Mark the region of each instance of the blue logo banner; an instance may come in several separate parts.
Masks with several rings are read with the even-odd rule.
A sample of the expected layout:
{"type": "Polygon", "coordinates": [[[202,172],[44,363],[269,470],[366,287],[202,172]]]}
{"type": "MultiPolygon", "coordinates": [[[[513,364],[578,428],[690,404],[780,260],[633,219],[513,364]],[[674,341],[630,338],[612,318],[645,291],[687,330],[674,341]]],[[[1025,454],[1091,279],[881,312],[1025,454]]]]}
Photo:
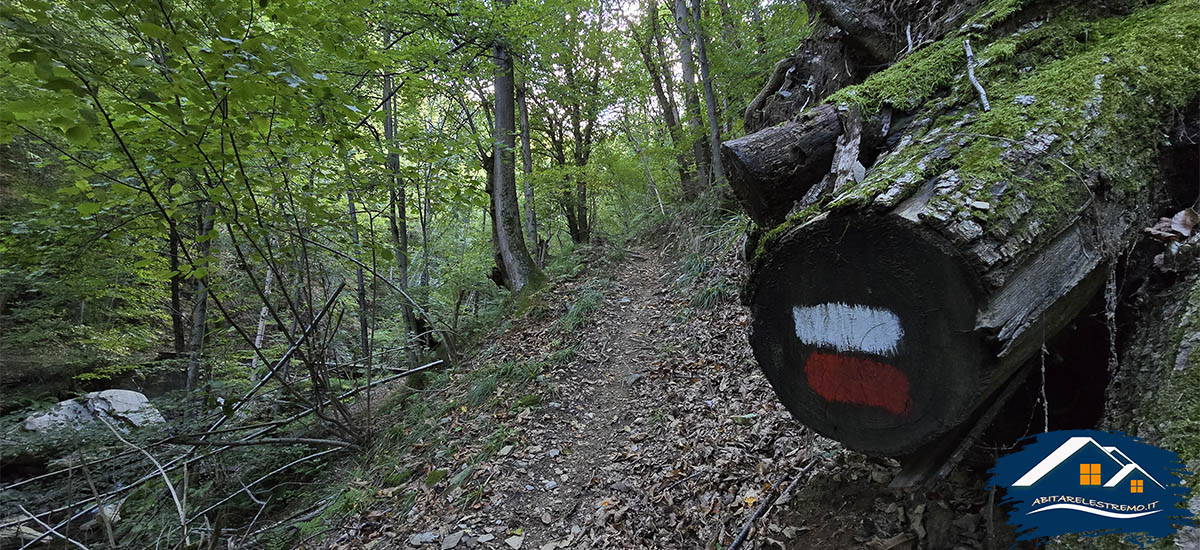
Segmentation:
{"type": "Polygon", "coordinates": [[[1179,483],[1184,472],[1183,464],[1175,453],[1150,445],[1139,439],[1116,433],[1091,430],[1071,430],[1041,433],[1022,440],[1017,451],[1001,457],[990,472],[989,488],[997,487],[1005,489],[1004,502],[1012,505],[1009,522],[1018,530],[1018,541],[1071,533],[1097,535],[1110,533],[1145,534],[1155,538],[1169,536],[1193,517],[1186,506],[1189,489],[1179,483]]]}

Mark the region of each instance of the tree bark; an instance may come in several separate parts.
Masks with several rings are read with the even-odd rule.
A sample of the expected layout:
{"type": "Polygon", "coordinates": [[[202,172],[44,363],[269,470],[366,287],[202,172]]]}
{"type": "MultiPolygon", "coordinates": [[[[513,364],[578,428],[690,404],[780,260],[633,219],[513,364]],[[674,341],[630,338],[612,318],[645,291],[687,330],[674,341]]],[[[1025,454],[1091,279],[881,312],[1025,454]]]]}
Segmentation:
{"type": "Polygon", "coordinates": [[[179,273],[179,236],[175,231],[171,231],[168,236],[169,242],[169,266],[171,273],[169,284],[170,292],[170,314],[171,318],[174,349],[177,358],[182,358],[186,351],[186,344],[182,305],[182,279],[179,273]]]}
{"type": "MultiPolygon", "coordinates": [[[[368,325],[368,309],[363,268],[359,265],[356,270],[356,295],[359,308],[359,334],[360,358],[365,358],[368,375],[371,371],[373,354],[370,344],[368,325]]],[[[351,227],[352,241],[355,247],[359,247],[360,241],[357,220],[357,211],[353,192],[348,190],[346,194],[348,205],[348,211],[351,227]]],[[[347,168],[347,177],[349,173],[347,168]]]]}
{"type": "MultiPolygon", "coordinates": [[[[541,274],[526,248],[522,234],[516,190],[515,175],[515,136],[516,132],[513,64],[506,45],[499,40],[492,45],[495,62],[495,122],[493,156],[494,183],[493,210],[496,222],[496,241],[507,277],[506,283],[510,291],[517,293],[529,283],[540,278],[541,274]]],[[[501,6],[511,6],[511,0],[501,0],[501,6]]]]}
{"type": "Polygon", "coordinates": [[[691,189],[685,189],[685,198],[690,200],[695,198],[711,184],[710,175],[711,159],[703,137],[705,133],[699,99],[696,89],[696,70],[689,22],[690,18],[685,0],[674,0],[674,14],[677,27],[677,42],[680,53],[683,81],[683,89],[691,137],[693,154],[696,160],[699,186],[691,189]]]}
{"type": "MultiPolygon", "coordinates": [[[[1157,79],[1180,66],[1156,74],[1154,54],[1128,51],[1129,83],[1101,83],[1102,76],[1061,82],[1049,74],[1024,75],[1020,69],[1045,53],[1021,50],[980,72],[980,80],[1026,102],[999,101],[985,114],[972,92],[934,90],[927,96],[894,99],[915,112],[893,125],[866,116],[860,128],[853,109],[842,116],[832,104],[809,109],[800,119],[727,143],[723,151],[739,200],[759,225],[743,297],[753,316],[750,340],[756,358],[784,405],[806,425],[859,451],[873,454],[923,456],[971,430],[989,407],[1004,400],[1005,388],[1060,330],[1078,318],[1140,234],[1165,209],[1162,138],[1172,115],[1198,99],[1193,85],[1157,79]],[[1027,109],[1035,100],[1054,109],[1027,109]],[[793,212],[797,200],[808,206],[793,212]]],[[[1195,53],[1195,42],[1186,37],[1174,13],[1147,6],[1121,22],[1121,44],[1163,40],[1162,48],[1195,53]]],[[[1013,15],[986,38],[993,39],[1045,14],[1032,9],[1013,15]]],[[[1063,52],[1059,67],[1090,67],[1088,53],[1063,52]]],[[[884,78],[867,80],[858,91],[868,96],[884,78]]],[[[942,46],[958,49],[964,36],[948,36],[942,46]]],[[[1106,50],[1113,43],[1098,43],[1095,51],[1106,50]]],[[[899,63],[890,70],[912,70],[899,63]]]]}
{"type": "Polygon", "coordinates": [[[721,141],[721,134],[716,101],[713,78],[711,74],[707,53],[707,38],[703,30],[701,4],[700,0],[692,0],[692,16],[695,24],[694,39],[697,49],[697,58],[701,82],[702,82],[707,113],[708,123],[713,185],[718,185],[724,181],[726,177],[720,153],[721,141]]]}
{"type": "Polygon", "coordinates": [[[657,14],[653,13],[655,6],[655,0],[647,0],[646,11],[650,26],[650,31],[644,38],[638,36],[636,27],[631,28],[644,64],[651,79],[651,83],[665,123],[672,145],[676,150],[676,159],[681,189],[689,189],[695,186],[689,163],[680,149],[681,131],[678,116],[678,110],[664,83],[668,80],[663,74],[661,61],[655,60],[652,47],[658,33],[657,14]]]}
{"type": "Polygon", "coordinates": [[[525,229],[528,242],[535,246],[539,244],[534,191],[532,181],[532,162],[527,98],[528,88],[523,82],[517,91],[517,98],[519,113],[522,159],[524,196],[525,200],[525,229]]]}
{"type": "MultiPolygon", "coordinates": [[[[383,108],[385,114],[384,125],[384,133],[386,153],[385,162],[388,175],[389,208],[388,213],[389,228],[396,264],[396,285],[402,290],[407,290],[409,277],[408,273],[409,267],[407,220],[406,187],[405,181],[399,172],[399,157],[396,139],[397,127],[394,84],[390,74],[384,74],[383,79],[384,92],[386,99],[383,108]]],[[[409,366],[416,366],[418,359],[414,343],[411,339],[416,320],[412,306],[405,300],[401,300],[401,315],[403,319],[402,340],[404,344],[406,361],[409,366]]],[[[385,30],[385,42],[391,42],[391,32],[385,30]]],[[[418,378],[407,382],[419,385],[422,380],[418,378]]]]}
{"type": "MultiPolygon", "coordinates": [[[[204,344],[208,297],[207,292],[208,275],[207,270],[202,278],[197,279],[195,294],[195,302],[192,317],[191,349],[186,379],[186,390],[190,393],[196,389],[198,381],[201,360],[204,344]]],[[[211,250],[212,239],[207,238],[213,228],[215,211],[213,203],[207,202],[202,210],[199,236],[206,238],[199,244],[199,258],[207,258],[211,250]]],[[[209,264],[205,264],[205,269],[209,268],[209,264]]]]}
{"type": "MultiPolygon", "coordinates": [[[[254,350],[261,350],[264,339],[266,326],[270,311],[269,306],[265,303],[260,309],[258,322],[255,333],[254,350]]],[[[263,296],[269,298],[271,291],[271,285],[272,279],[270,267],[268,266],[263,285],[263,296]]],[[[253,380],[255,371],[257,367],[258,353],[252,355],[250,367],[250,376],[253,380]]]]}
{"type": "Polygon", "coordinates": [[[810,188],[823,178],[832,162],[837,137],[840,133],[839,117],[836,108],[830,105],[822,105],[804,113],[798,120],[779,126],[774,126],[723,144],[723,154],[730,185],[747,214],[762,227],[771,227],[781,222],[810,188]]]}

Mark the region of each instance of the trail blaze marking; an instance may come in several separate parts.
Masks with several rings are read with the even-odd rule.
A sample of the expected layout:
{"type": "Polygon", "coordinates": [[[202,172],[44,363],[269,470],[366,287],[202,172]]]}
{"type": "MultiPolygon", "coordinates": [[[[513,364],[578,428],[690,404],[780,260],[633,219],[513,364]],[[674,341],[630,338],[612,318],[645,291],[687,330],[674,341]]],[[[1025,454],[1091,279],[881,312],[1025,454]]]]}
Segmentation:
{"type": "Polygon", "coordinates": [[[810,345],[828,347],[844,352],[854,351],[887,356],[895,354],[899,343],[904,334],[899,318],[891,311],[859,305],[850,305],[839,303],[827,303],[815,306],[793,307],[793,315],[797,339],[810,345]]]}
{"type": "Polygon", "coordinates": [[[796,336],[802,342],[820,348],[831,348],[837,352],[815,351],[810,355],[804,367],[809,386],[819,395],[828,401],[879,407],[895,415],[906,415],[912,408],[908,377],[895,366],[871,359],[847,354],[851,352],[872,355],[882,358],[895,355],[904,333],[898,316],[889,310],[839,303],[826,303],[816,306],[792,307],[796,336]]]}
{"type": "Polygon", "coordinates": [[[821,397],[832,402],[839,402],[879,407],[895,415],[905,415],[911,411],[912,406],[907,376],[896,367],[868,359],[853,356],[815,351],[808,358],[805,368],[808,385],[821,397]]]}

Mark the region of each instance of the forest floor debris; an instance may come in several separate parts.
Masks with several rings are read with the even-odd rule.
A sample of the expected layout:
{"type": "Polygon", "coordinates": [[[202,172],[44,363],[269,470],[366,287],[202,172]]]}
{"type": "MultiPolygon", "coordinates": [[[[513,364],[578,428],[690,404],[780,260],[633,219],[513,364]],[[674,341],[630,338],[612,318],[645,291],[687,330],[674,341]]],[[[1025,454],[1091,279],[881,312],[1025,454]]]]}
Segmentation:
{"type": "MultiPolygon", "coordinates": [[[[478,412],[463,404],[438,422],[452,434],[444,445],[455,451],[398,486],[380,488],[376,503],[320,546],[336,548],[500,548],[548,550],[558,548],[727,548],[749,521],[751,526],[742,548],[1008,548],[1014,538],[984,487],[986,465],[964,464],[949,477],[917,491],[892,490],[886,487],[900,467],[894,460],[868,458],[810,432],[789,416],[754,363],[746,337],[749,313],[729,298],[707,308],[696,308],[677,290],[679,278],[667,258],[646,250],[615,269],[615,278],[597,298],[595,281],[568,281],[554,290],[552,310],[563,311],[577,329],[565,333],[553,323],[521,318],[505,331],[480,361],[532,362],[546,350],[576,340],[570,361],[547,365],[528,388],[509,388],[507,393],[536,392],[536,398],[521,396],[513,406],[478,412]],[[587,302],[587,317],[572,316],[580,299],[587,302]],[[499,425],[507,436],[499,444],[488,437],[499,425]],[[416,492],[416,500],[400,503],[399,495],[416,492]]],[[[741,265],[731,253],[715,262],[707,277],[737,280],[741,265]]]]}

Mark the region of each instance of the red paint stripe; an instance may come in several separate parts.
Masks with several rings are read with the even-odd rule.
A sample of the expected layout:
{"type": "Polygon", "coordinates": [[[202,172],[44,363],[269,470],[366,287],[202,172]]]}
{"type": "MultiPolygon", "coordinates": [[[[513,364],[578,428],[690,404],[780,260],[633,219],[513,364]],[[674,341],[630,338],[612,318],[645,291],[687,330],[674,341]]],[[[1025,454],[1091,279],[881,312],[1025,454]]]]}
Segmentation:
{"type": "Polygon", "coordinates": [[[857,404],[878,407],[898,416],[908,414],[912,407],[909,391],[909,383],[906,375],[894,366],[863,358],[848,355],[812,352],[805,366],[808,384],[817,394],[828,401],[857,404]]]}

